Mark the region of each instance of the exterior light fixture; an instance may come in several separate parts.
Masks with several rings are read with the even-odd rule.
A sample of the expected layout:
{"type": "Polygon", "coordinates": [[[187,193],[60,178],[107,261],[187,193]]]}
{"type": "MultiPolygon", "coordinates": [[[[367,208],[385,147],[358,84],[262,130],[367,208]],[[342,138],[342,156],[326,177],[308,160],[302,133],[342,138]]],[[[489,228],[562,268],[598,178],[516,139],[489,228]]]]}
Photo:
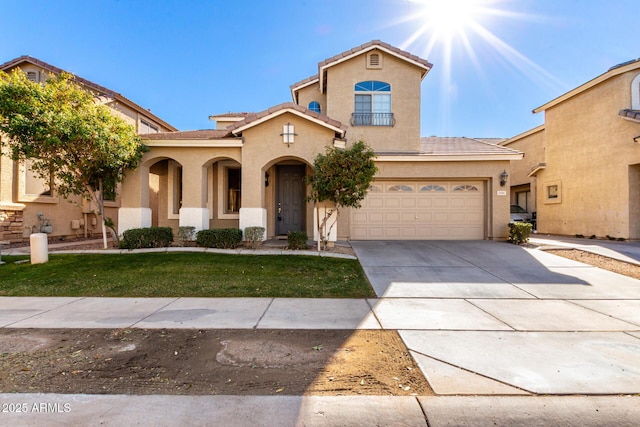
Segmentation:
{"type": "Polygon", "coordinates": [[[506,184],[509,176],[505,169],[500,175],[500,186],[504,187],[506,184]]]}
{"type": "Polygon", "coordinates": [[[291,143],[294,143],[294,139],[295,135],[297,135],[294,131],[294,126],[289,123],[287,123],[287,124],[283,126],[283,132],[280,134],[283,138],[283,143],[286,143],[288,147],[289,147],[291,143]]]}
{"type": "Polygon", "coordinates": [[[639,143],[640,137],[640,135],[639,135],[633,138],[633,140],[634,142],[639,143]]]}
{"type": "Polygon", "coordinates": [[[267,172],[265,172],[265,187],[268,187],[269,185],[269,180],[270,174],[267,172]]]}

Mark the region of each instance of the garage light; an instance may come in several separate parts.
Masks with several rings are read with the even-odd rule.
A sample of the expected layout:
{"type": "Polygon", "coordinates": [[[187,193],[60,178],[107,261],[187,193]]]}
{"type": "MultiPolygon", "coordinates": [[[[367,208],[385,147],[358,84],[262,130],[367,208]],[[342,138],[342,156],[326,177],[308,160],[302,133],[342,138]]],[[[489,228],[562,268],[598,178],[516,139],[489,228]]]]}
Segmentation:
{"type": "Polygon", "coordinates": [[[500,186],[505,186],[507,182],[509,176],[505,169],[500,175],[500,186]]]}

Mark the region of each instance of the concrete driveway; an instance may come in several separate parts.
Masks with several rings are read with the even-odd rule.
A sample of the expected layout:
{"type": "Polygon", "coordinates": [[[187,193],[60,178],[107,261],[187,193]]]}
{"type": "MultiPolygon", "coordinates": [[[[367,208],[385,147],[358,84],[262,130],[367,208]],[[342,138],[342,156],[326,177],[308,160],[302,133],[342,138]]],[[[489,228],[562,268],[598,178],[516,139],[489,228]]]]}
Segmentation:
{"type": "Polygon", "coordinates": [[[443,395],[487,394],[516,395],[545,394],[640,394],[640,281],[546,253],[542,250],[489,241],[358,241],[351,243],[379,298],[369,302],[383,329],[397,329],[436,392],[443,395]]]}

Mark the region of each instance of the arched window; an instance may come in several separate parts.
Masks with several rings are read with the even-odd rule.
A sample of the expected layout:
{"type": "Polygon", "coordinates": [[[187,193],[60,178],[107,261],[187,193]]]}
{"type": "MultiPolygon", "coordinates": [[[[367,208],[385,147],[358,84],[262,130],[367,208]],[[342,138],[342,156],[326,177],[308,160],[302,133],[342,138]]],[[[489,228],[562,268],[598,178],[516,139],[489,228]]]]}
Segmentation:
{"type": "Polygon", "coordinates": [[[632,104],[631,109],[634,110],[640,110],[640,74],[638,74],[633,80],[631,86],[631,92],[632,104]]]}
{"type": "Polygon", "coordinates": [[[320,114],[321,112],[321,108],[319,102],[315,101],[311,101],[308,105],[308,109],[312,111],[316,112],[320,114]]]}
{"type": "Polygon", "coordinates": [[[354,88],[355,94],[354,111],[351,122],[352,126],[393,126],[395,123],[391,109],[391,84],[379,81],[363,81],[355,84],[354,88]]]}

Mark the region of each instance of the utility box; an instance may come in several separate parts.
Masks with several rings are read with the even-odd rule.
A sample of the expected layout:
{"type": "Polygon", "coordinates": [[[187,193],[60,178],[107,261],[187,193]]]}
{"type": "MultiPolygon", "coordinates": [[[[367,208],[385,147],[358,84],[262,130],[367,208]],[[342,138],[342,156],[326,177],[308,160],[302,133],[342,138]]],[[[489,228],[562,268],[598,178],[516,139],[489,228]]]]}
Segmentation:
{"type": "Polygon", "coordinates": [[[48,262],[48,243],[47,234],[43,233],[35,233],[30,235],[30,242],[31,264],[35,264],[44,263],[48,262]]]}

